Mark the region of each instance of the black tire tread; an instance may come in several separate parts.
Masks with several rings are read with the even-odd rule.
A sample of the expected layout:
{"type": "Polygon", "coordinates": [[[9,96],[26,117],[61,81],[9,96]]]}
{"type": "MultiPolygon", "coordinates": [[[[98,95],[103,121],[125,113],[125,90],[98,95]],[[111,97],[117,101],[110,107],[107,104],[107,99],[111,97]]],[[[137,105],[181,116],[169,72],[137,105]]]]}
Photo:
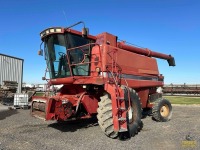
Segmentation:
{"type": "Polygon", "coordinates": [[[113,138],[117,138],[118,136],[118,132],[115,132],[114,129],[112,113],[112,102],[107,93],[106,95],[105,95],[101,97],[101,101],[98,103],[99,107],[97,110],[98,114],[97,115],[98,122],[100,127],[102,130],[108,137],[113,138]]]}
{"type": "Polygon", "coordinates": [[[155,121],[162,122],[166,122],[170,120],[172,115],[172,108],[171,104],[168,100],[160,98],[159,99],[155,101],[153,106],[152,109],[152,117],[155,121]],[[163,103],[164,105],[165,103],[169,106],[170,110],[170,114],[168,116],[164,118],[165,117],[161,116],[160,112],[160,109],[163,103]]]}
{"type": "Polygon", "coordinates": [[[134,100],[134,104],[136,104],[138,109],[137,114],[138,118],[137,118],[132,126],[133,127],[129,127],[132,129],[129,129],[129,133],[131,137],[132,135],[132,137],[136,135],[138,132],[142,130],[143,126],[143,122],[141,120],[142,109],[141,104],[140,98],[138,94],[134,89],[123,86],[122,89],[123,89],[127,88],[130,92],[131,94],[132,92],[132,100],[133,98],[132,103],[134,100]]]}

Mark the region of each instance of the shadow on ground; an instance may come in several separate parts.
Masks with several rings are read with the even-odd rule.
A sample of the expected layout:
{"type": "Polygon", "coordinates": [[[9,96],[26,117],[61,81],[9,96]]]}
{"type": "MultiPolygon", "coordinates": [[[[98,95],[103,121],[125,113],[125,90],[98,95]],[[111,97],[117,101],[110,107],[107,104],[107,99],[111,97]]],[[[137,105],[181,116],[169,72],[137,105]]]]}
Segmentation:
{"type": "Polygon", "coordinates": [[[48,127],[54,128],[61,131],[62,132],[74,132],[78,130],[78,129],[87,128],[95,126],[98,126],[97,118],[90,118],[90,119],[74,120],[74,121],[58,122],[48,125],[48,127]]]}
{"type": "Polygon", "coordinates": [[[9,110],[4,110],[0,111],[0,120],[6,119],[6,118],[18,113],[19,112],[15,109],[7,109],[9,110]]]}

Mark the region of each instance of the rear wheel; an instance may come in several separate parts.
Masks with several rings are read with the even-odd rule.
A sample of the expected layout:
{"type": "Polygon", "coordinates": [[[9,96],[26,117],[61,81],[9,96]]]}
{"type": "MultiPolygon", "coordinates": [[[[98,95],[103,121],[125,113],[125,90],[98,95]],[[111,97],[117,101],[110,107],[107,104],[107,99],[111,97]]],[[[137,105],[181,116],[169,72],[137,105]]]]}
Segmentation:
{"type": "Polygon", "coordinates": [[[166,99],[158,99],[157,102],[156,100],[152,109],[152,116],[154,120],[161,122],[166,122],[170,120],[172,115],[172,107],[170,102],[166,99]]]}

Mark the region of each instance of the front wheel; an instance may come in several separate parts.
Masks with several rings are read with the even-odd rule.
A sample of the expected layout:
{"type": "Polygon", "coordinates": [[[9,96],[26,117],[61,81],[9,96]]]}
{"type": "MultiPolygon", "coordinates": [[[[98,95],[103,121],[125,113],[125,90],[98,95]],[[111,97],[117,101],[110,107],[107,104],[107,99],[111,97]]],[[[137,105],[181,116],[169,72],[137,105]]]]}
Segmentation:
{"type": "Polygon", "coordinates": [[[112,138],[116,138],[119,136],[120,139],[125,139],[135,135],[136,134],[142,129],[143,124],[141,120],[141,108],[140,99],[138,95],[135,90],[132,89],[124,86],[122,86],[122,88],[124,91],[124,96],[126,105],[127,115],[126,122],[127,120],[127,126],[128,132],[119,132],[114,131],[113,117],[112,110],[112,101],[109,95],[107,94],[101,97],[101,101],[98,104],[99,106],[97,110],[98,114],[97,116],[99,125],[103,131],[108,137],[112,138]],[[131,105],[129,107],[129,97],[131,105]]]}
{"type": "Polygon", "coordinates": [[[99,107],[97,110],[98,114],[97,116],[99,125],[102,130],[108,137],[113,138],[117,138],[118,136],[118,132],[115,132],[114,129],[113,121],[112,110],[112,101],[108,94],[105,95],[101,97],[101,101],[98,103],[99,107]]]}
{"type": "Polygon", "coordinates": [[[130,88],[124,86],[125,96],[125,97],[127,104],[126,103],[127,109],[129,109],[127,116],[128,129],[129,135],[130,137],[135,135],[136,134],[142,129],[143,125],[142,121],[141,120],[142,114],[142,110],[140,100],[140,98],[137,93],[134,89],[130,88]],[[130,99],[131,105],[129,108],[128,104],[128,100],[130,96],[130,99]]]}
{"type": "Polygon", "coordinates": [[[170,102],[166,99],[158,99],[157,102],[156,100],[152,109],[152,116],[154,120],[161,122],[166,122],[170,120],[172,116],[172,107],[170,102]]]}

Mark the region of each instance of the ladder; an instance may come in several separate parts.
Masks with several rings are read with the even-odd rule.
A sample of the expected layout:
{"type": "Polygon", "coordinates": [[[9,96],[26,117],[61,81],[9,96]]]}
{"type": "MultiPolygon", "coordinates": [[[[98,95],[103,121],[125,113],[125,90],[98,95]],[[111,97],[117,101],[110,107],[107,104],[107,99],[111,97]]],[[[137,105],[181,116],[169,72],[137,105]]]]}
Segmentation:
{"type": "Polygon", "coordinates": [[[113,86],[115,90],[114,91],[115,94],[112,94],[112,103],[113,109],[115,109],[117,110],[112,112],[114,112],[113,117],[114,129],[116,126],[118,132],[124,132],[128,131],[127,124],[127,112],[126,103],[124,97],[124,89],[120,88],[121,82],[121,71],[120,67],[117,63],[117,53],[116,55],[117,50],[112,50],[111,55],[111,64],[107,67],[108,69],[108,83],[113,86]]]}

